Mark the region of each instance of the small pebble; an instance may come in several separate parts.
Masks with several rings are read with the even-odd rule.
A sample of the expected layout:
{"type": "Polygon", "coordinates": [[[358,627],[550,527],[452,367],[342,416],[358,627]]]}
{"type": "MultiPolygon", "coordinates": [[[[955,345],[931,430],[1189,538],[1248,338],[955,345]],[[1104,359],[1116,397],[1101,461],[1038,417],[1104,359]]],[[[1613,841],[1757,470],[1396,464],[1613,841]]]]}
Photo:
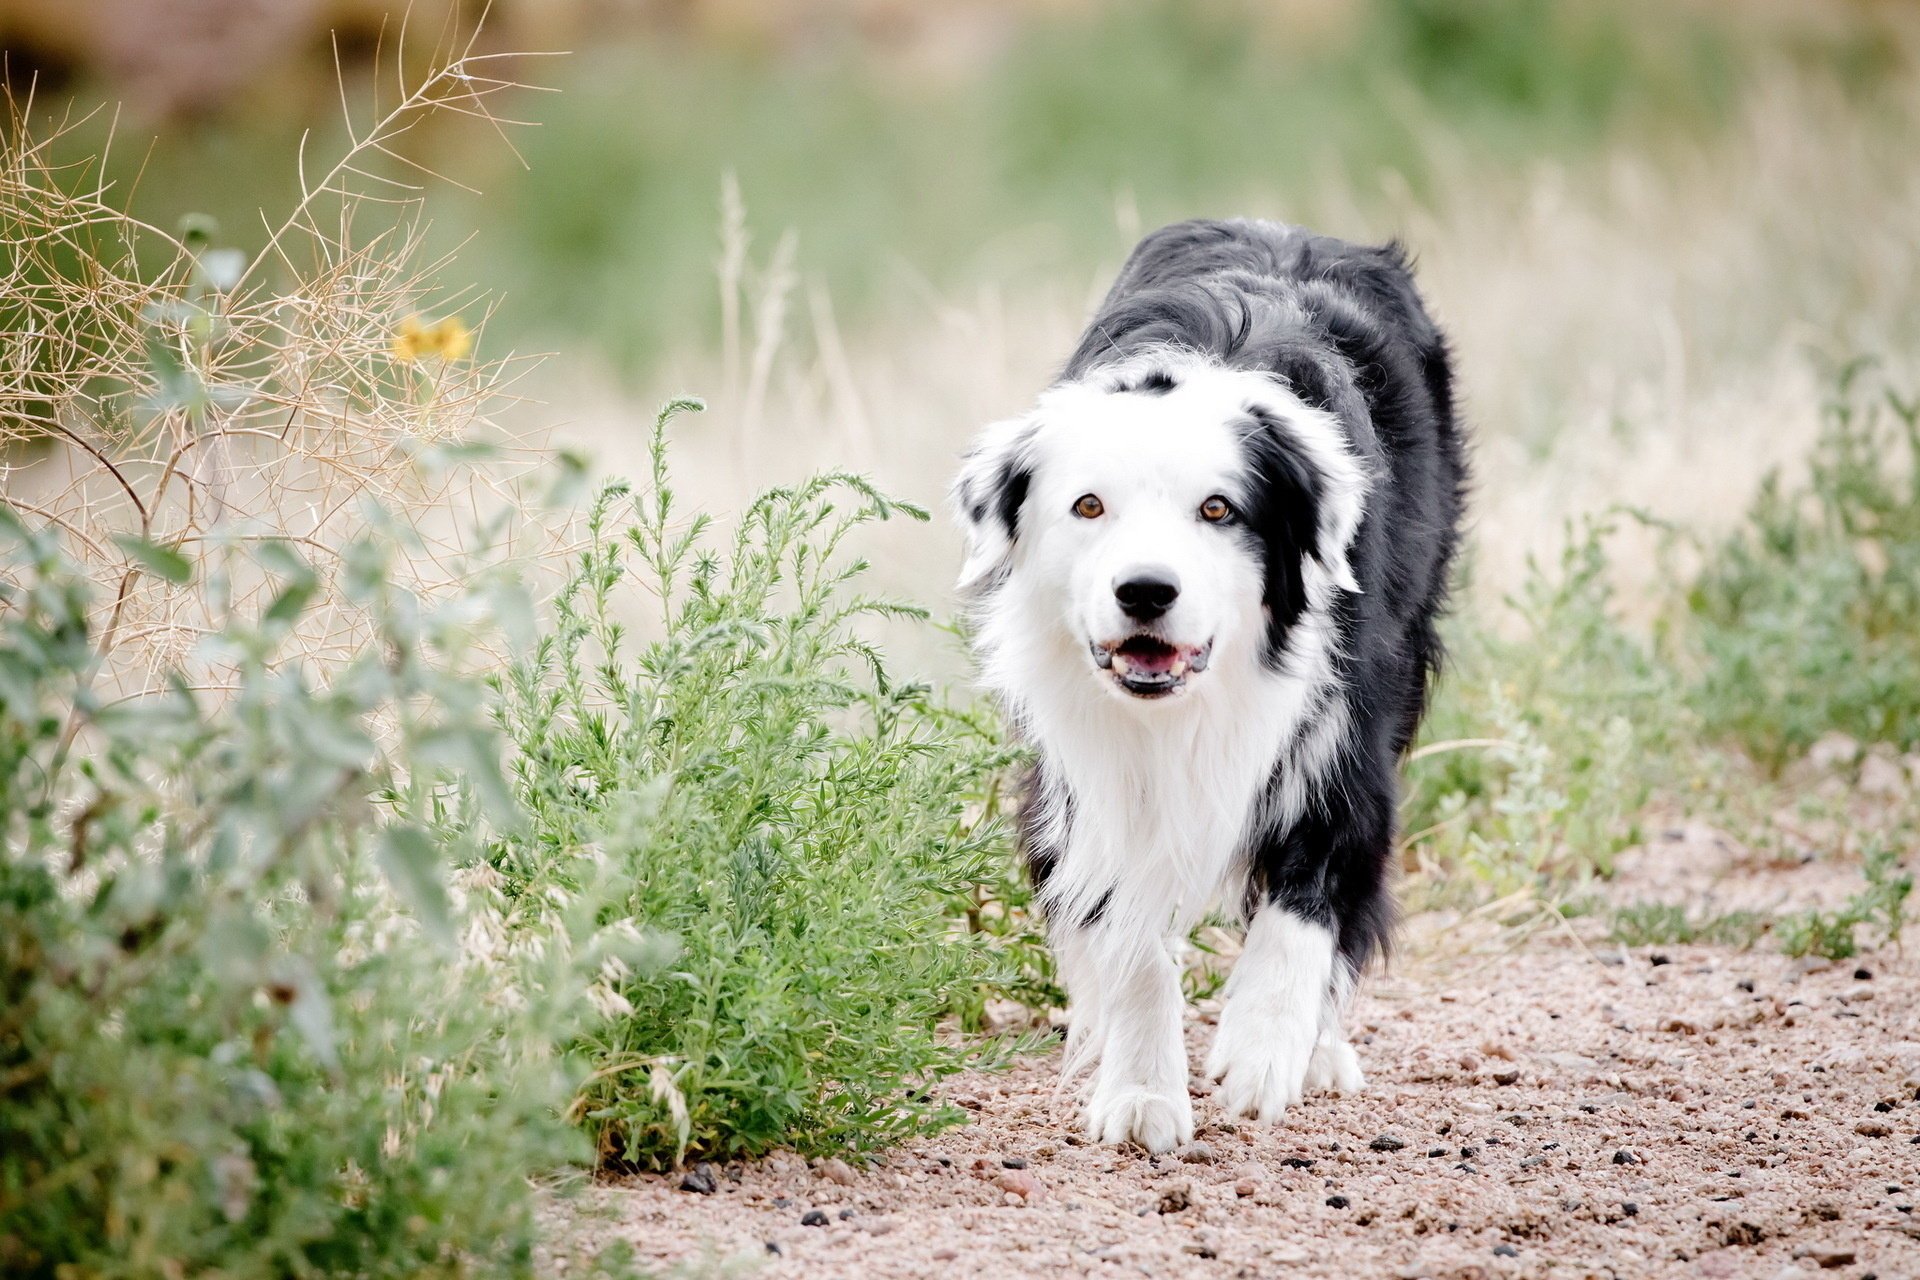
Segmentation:
{"type": "Polygon", "coordinates": [[[781,1256],[783,1252],[780,1245],[775,1240],[766,1240],[764,1244],[765,1251],[769,1254],[775,1256],[781,1256]]]}
{"type": "Polygon", "coordinates": [[[824,1178],[839,1185],[851,1187],[857,1185],[857,1176],[852,1168],[844,1161],[836,1157],[831,1157],[821,1161],[816,1170],[824,1178]]]}
{"type": "Polygon", "coordinates": [[[1389,1134],[1383,1134],[1373,1138],[1369,1144],[1370,1149],[1377,1152],[1394,1152],[1404,1149],[1407,1144],[1401,1139],[1389,1134]]]}
{"type": "Polygon", "coordinates": [[[1019,1169],[1009,1169],[998,1175],[994,1180],[994,1185],[1004,1192],[1024,1200],[1032,1200],[1044,1194],[1044,1187],[1033,1173],[1019,1169]]]}
{"type": "Polygon", "coordinates": [[[801,1220],[801,1225],[811,1227],[824,1227],[828,1225],[829,1221],[827,1214],[823,1211],[818,1209],[812,1209],[803,1214],[801,1220]]]}
{"type": "Polygon", "coordinates": [[[1334,1195],[1326,1198],[1325,1205],[1338,1209],[1343,1209],[1349,1207],[1350,1203],[1349,1199],[1342,1195],[1334,1195]]]}
{"type": "Polygon", "coordinates": [[[1854,971],[1853,978],[1858,981],[1867,981],[1872,979],[1874,975],[1871,970],[1861,967],[1854,971]]]}
{"type": "Polygon", "coordinates": [[[1635,1202],[1627,1201],[1622,1203],[1621,1208],[1623,1214],[1627,1217],[1634,1217],[1638,1215],[1639,1211],[1639,1205],[1635,1202]]]}
{"type": "Polygon", "coordinates": [[[850,1221],[856,1216],[856,1212],[852,1207],[844,1208],[839,1212],[838,1217],[841,1221],[850,1221]]]}
{"type": "Polygon", "coordinates": [[[1622,1149],[1615,1151],[1611,1159],[1614,1165],[1632,1165],[1640,1162],[1630,1151],[1622,1149]]]}
{"type": "Polygon", "coordinates": [[[1177,1152],[1178,1159],[1184,1163],[1213,1164],[1215,1157],[1212,1148],[1206,1142],[1194,1141],[1180,1148],[1177,1152]]]}
{"type": "Polygon", "coordinates": [[[1497,1256],[1513,1258],[1518,1256],[1517,1248],[1505,1243],[1494,1246],[1493,1253],[1497,1256]]]}
{"type": "Polygon", "coordinates": [[[1234,1189],[1237,1196],[1243,1198],[1251,1197],[1257,1192],[1258,1183],[1251,1179],[1242,1179],[1236,1183],[1234,1189]]]}
{"type": "Polygon", "coordinates": [[[1509,1086],[1517,1083],[1521,1074],[1516,1070],[1507,1070],[1494,1073],[1493,1078],[1497,1086],[1509,1086]]]}
{"type": "Polygon", "coordinates": [[[1022,1157],[1015,1156],[1002,1158],[1002,1165],[1005,1169],[1014,1170],[1024,1169],[1028,1167],[1028,1161],[1022,1157]]]}
{"type": "Polygon", "coordinates": [[[706,1195],[714,1194],[718,1188],[712,1165],[702,1162],[685,1174],[679,1185],[679,1190],[706,1195]]]}

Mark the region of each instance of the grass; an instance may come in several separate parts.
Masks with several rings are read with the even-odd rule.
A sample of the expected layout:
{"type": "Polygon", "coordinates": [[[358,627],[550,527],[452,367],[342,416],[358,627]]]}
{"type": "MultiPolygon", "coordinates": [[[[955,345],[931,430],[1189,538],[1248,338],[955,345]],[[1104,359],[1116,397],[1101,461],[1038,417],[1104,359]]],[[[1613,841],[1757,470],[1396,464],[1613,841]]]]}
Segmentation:
{"type": "MultiPolygon", "coordinates": [[[[551,74],[565,93],[518,109],[539,128],[519,138],[528,173],[470,154],[457,136],[419,132],[401,145],[409,159],[478,176],[486,197],[443,202],[441,238],[491,285],[516,299],[501,332],[595,354],[632,379],[719,321],[711,274],[718,191],[731,173],[769,226],[794,229],[806,259],[856,325],[916,281],[941,294],[982,282],[1081,279],[1124,249],[1133,227],[1200,212],[1254,211],[1328,221],[1349,191],[1372,207],[1404,190],[1423,200],[1445,189],[1465,157],[1499,169],[1586,157],[1621,135],[1700,137],[1726,127],[1757,70],[1784,61],[1869,98],[1899,70],[1898,24],[1857,17],[1846,25],[1786,14],[1733,23],[1707,6],[1494,0],[1463,6],[1420,0],[1374,0],[1344,16],[1247,4],[1142,0],[1057,16],[1023,10],[1003,17],[978,54],[928,68],[823,21],[798,55],[775,36],[704,40],[658,30],[593,41],[551,74]]],[[[167,131],[141,180],[140,207],[161,224],[189,210],[211,212],[251,244],[254,207],[289,198],[276,158],[292,148],[332,85],[275,89],[200,128],[167,131]]],[[[145,160],[133,148],[114,173],[127,180],[145,160]]]]}
{"type": "Polygon", "coordinates": [[[1632,947],[1702,944],[1747,949],[1753,947],[1775,923],[1760,913],[1741,911],[1707,914],[1694,913],[1683,903],[1642,902],[1618,908],[1612,914],[1610,935],[1613,940],[1632,947]]]}

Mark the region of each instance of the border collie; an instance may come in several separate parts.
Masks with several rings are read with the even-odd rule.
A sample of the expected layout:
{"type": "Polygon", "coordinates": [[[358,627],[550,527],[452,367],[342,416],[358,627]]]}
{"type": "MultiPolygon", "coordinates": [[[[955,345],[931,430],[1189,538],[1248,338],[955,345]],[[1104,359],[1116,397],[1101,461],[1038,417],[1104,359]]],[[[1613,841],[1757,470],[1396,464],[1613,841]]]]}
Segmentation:
{"type": "Polygon", "coordinates": [[[1358,973],[1386,944],[1395,918],[1387,878],[1394,843],[1398,761],[1414,735],[1441,654],[1435,631],[1461,516],[1466,469],[1445,341],[1423,306],[1399,247],[1366,247],[1262,221],[1191,221],[1156,230],[1136,247],[1058,379],[1025,416],[988,427],[966,457],[952,496],[968,542],[959,588],[972,607],[981,675],[1037,758],[1020,810],[1022,845],[1071,1006],[1065,1078],[1093,1068],[1081,1094],[1090,1137],[1164,1152],[1193,1136],[1177,955],[1188,930],[1215,907],[1237,914],[1248,926],[1207,1067],[1225,1110],[1273,1122],[1308,1089],[1356,1090],[1364,1081],[1341,1024],[1358,973]]]}

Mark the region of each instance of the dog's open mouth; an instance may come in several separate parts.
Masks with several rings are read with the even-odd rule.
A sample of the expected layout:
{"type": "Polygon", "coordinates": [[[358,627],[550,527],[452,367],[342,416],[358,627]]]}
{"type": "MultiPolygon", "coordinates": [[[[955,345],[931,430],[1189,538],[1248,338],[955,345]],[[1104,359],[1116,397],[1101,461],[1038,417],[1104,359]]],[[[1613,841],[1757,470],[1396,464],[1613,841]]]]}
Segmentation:
{"type": "Polygon", "coordinates": [[[1110,672],[1117,685],[1136,696],[1146,698],[1163,696],[1182,688],[1190,675],[1204,671],[1210,659],[1212,642],[1197,646],[1174,644],[1146,634],[1137,634],[1118,642],[1095,642],[1091,647],[1095,665],[1110,672]]]}

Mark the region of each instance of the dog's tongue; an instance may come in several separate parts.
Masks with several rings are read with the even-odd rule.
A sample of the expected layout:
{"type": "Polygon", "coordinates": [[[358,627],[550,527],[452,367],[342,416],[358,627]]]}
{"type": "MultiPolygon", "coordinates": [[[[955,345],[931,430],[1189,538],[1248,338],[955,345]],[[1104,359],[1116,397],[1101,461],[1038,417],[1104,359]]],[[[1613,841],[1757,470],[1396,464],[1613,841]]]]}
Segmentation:
{"type": "Polygon", "coordinates": [[[1118,649],[1119,656],[1123,657],[1128,670],[1144,674],[1160,675],[1169,673],[1179,654],[1175,647],[1148,637],[1136,636],[1124,642],[1118,649]]]}

